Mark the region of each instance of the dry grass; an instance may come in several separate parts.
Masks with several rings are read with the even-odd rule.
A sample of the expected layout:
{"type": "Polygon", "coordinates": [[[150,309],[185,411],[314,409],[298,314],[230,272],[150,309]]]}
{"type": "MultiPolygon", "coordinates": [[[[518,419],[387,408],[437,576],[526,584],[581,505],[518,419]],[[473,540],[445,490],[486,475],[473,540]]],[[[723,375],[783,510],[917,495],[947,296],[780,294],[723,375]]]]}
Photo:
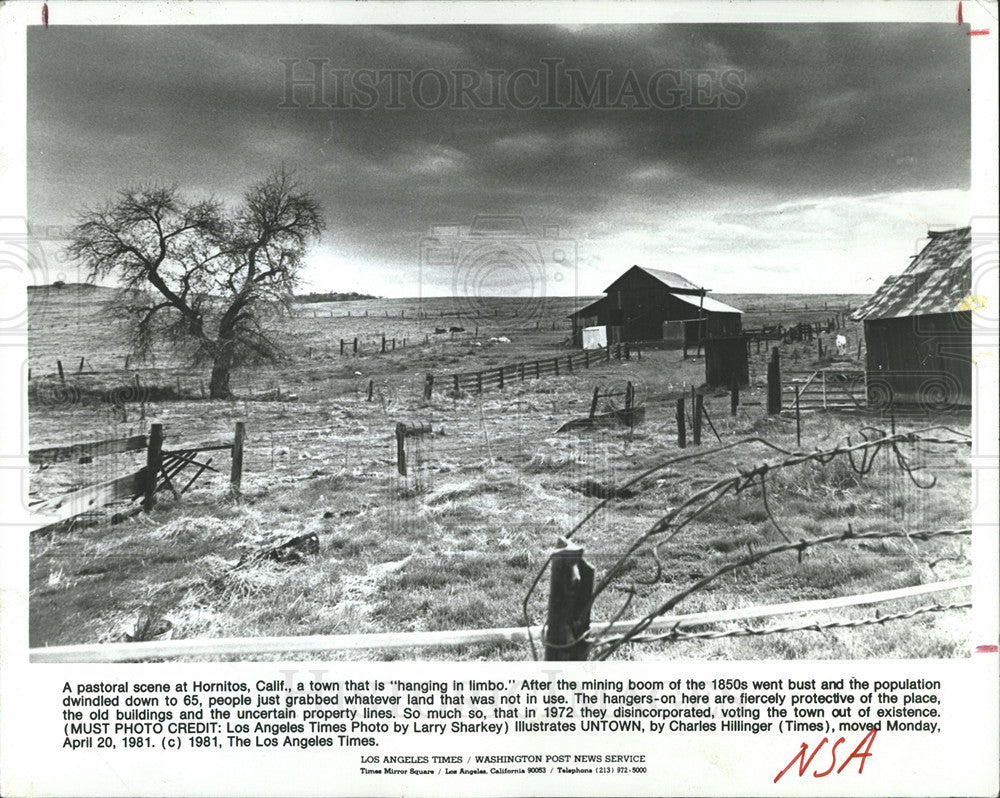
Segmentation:
{"type": "MultiPolygon", "coordinates": [[[[389,331],[418,341],[436,322],[375,318],[385,301],[364,320],[311,318],[312,305],[290,326],[299,354],[281,370],[240,375],[234,402],[150,401],[145,420],[132,405],[128,423],[112,419],[99,403],[34,403],[31,416],[32,446],[140,433],[152,419],[165,423],[176,442],[228,438],[237,419],[248,420],[243,502],[225,499],[226,457],[214,461],[224,473],[203,479],[180,503],[164,497],[155,512],[114,526],[100,524],[32,535],[30,643],[48,645],[113,639],[153,604],[174,623],[176,637],[350,633],[515,626],[521,621],[521,599],[559,536],[573,527],[602,497],[618,496],[576,535],[600,577],[632,538],[693,492],[772,455],[755,446],[671,466],[642,483],[634,496],[619,492],[629,478],[676,453],[673,400],[703,379],[704,364],[673,352],[643,351],[642,361],[616,362],[585,372],[514,383],[501,393],[447,395],[441,389],[426,406],[419,400],[423,373],[443,367],[465,370],[557,353],[566,329],[545,330],[566,308],[557,306],[536,332],[514,334],[511,319],[483,320],[483,335],[509,334],[511,345],[440,341],[383,355],[339,359],[338,338],[389,331]],[[594,384],[619,387],[631,379],[647,408],[647,422],[631,431],[619,428],[554,434],[564,421],[586,414],[594,384]],[[312,531],[320,536],[320,555],[298,565],[262,561],[236,568],[242,556],[312,531]],[[395,422],[429,421],[437,434],[410,442],[410,475],[395,473],[395,422]],[[262,400],[275,383],[297,401],[262,400]],[[370,377],[379,387],[370,403],[365,400],[370,377]]],[[[745,551],[794,538],[853,528],[929,529],[964,524],[970,515],[968,452],[927,452],[913,455],[940,478],[932,490],[920,491],[884,458],[862,479],[840,459],[824,467],[807,464],[771,475],[767,492],[778,526],[769,519],[757,488],[721,500],[670,544],[661,583],[641,588],[626,617],[633,617],[745,551]]],[[[787,554],[725,577],[678,606],[684,612],[862,593],[968,575],[968,547],[953,540],[919,544],[896,540],[816,548],[802,559],[787,554]]],[[[868,628],[628,648],[621,657],[831,658],[957,656],[968,644],[963,614],[951,612],[868,628]]],[[[755,434],[794,448],[794,421],[763,416],[764,353],[752,363],[757,380],[737,418],[728,417],[728,396],[707,396],[707,405],[724,442],[755,434]]],[[[75,341],[88,340],[95,367],[118,357],[94,312],[46,315],[44,320],[79,318],[76,328],[45,324],[32,332],[32,365],[38,371],[75,341]]],[[[136,457],[125,455],[33,473],[32,492],[50,495],[137,467],[136,457]]],[[[867,421],[855,417],[815,414],[804,418],[803,447],[829,446],[867,421]]],[[[367,658],[523,659],[523,648],[503,646],[455,650],[352,653],[367,658]]],[[[614,616],[624,594],[610,590],[594,609],[595,620],[614,616]]],[[[654,573],[647,558],[630,561],[622,586],[654,573]]],[[[813,350],[805,344],[783,347],[783,358],[806,368],[813,350]]],[[[544,589],[529,606],[536,623],[544,614],[544,589]]],[[[190,373],[181,385],[197,385],[199,375],[190,373]]],[[[706,428],[705,448],[715,440],[706,428]]]]}

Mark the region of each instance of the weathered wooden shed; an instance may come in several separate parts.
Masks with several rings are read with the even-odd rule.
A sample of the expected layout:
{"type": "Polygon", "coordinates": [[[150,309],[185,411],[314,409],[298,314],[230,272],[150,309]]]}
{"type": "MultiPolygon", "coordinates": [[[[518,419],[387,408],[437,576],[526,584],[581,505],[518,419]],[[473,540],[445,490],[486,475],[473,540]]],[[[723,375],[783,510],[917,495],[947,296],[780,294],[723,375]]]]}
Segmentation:
{"type": "Polygon", "coordinates": [[[869,407],[918,405],[929,411],[971,406],[972,396],[971,363],[972,312],[969,297],[971,290],[971,227],[929,233],[929,241],[901,274],[890,276],[881,286],[852,316],[863,321],[867,349],[866,380],[869,407]]]}
{"type": "Polygon", "coordinates": [[[633,266],[605,289],[606,296],[569,315],[573,323],[574,343],[581,345],[582,329],[587,326],[608,326],[608,343],[627,341],[665,341],[674,343],[679,347],[685,344],[695,344],[711,336],[728,336],[741,334],[741,311],[708,296],[708,290],[695,285],[677,273],[633,266]]]}

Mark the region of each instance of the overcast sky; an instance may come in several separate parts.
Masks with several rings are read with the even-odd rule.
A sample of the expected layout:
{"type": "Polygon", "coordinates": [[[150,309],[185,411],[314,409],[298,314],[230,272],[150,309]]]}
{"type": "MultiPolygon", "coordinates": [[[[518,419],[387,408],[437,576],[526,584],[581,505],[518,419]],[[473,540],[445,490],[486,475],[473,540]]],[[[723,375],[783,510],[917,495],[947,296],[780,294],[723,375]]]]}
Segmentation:
{"type": "MultiPolygon", "coordinates": [[[[149,181],[175,183],[193,197],[212,195],[235,202],[245,187],[282,163],[294,170],[322,202],[329,228],[309,256],[305,277],[309,288],[406,296],[449,294],[460,284],[488,293],[597,294],[632,263],[673,270],[717,292],[866,292],[906,265],[930,226],[969,223],[969,39],[961,25],[894,25],[683,26],[209,27],[30,28],[28,54],[28,208],[34,229],[68,225],[82,205],[97,205],[125,185],[149,181]],[[515,257],[542,259],[544,265],[471,263],[460,247],[456,266],[446,260],[420,266],[421,241],[435,224],[459,224],[465,241],[476,214],[522,216],[529,230],[529,246],[515,257]],[[416,100],[404,75],[397,98],[390,96],[390,80],[357,70],[428,70],[416,100]],[[586,85],[608,81],[604,108],[572,101],[569,69],[586,85]],[[324,95],[302,86],[289,98],[283,59],[290,59],[295,78],[309,76],[320,58],[324,95]],[[558,245],[530,243],[547,225],[560,227],[558,245]],[[559,60],[551,95],[544,59],[559,60]],[[460,97],[455,70],[478,89],[460,97]],[[340,92],[344,77],[375,89],[340,92]],[[440,109],[438,74],[447,81],[440,109]]],[[[50,272],[78,279],[50,242],[44,245],[50,272]]]]}

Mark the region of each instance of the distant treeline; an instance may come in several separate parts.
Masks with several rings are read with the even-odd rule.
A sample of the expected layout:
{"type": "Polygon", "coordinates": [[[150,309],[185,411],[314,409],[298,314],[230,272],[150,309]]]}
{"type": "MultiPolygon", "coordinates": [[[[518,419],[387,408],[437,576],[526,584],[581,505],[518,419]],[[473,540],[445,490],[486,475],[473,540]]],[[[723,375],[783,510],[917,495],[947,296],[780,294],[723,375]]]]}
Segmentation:
{"type": "Polygon", "coordinates": [[[328,292],[320,293],[313,292],[306,294],[296,295],[295,301],[305,303],[336,302],[373,299],[381,298],[373,295],[363,294],[355,292],[328,292]]]}

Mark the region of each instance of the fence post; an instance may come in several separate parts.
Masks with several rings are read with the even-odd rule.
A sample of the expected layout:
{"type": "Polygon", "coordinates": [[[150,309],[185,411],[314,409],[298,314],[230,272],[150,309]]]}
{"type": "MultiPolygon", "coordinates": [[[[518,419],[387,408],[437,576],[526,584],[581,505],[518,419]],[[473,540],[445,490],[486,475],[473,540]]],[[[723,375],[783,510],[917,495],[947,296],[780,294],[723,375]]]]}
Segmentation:
{"type": "Polygon", "coordinates": [[[701,435],[703,408],[703,394],[696,394],[695,403],[693,409],[693,441],[694,445],[701,445],[701,435]]]}
{"type": "Polygon", "coordinates": [[[592,399],[589,415],[591,419],[595,416],[599,398],[599,386],[595,386],[592,399]]]}
{"type": "Polygon", "coordinates": [[[356,336],[353,341],[353,354],[356,355],[358,354],[358,339],[356,336]]]}
{"type": "Polygon", "coordinates": [[[84,367],[85,357],[81,357],[79,366],[78,370],[78,374],[82,374],[84,367]]]}
{"type": "Polygon", "coordinates": [[[573,366],[572,355],[570,354],[571,355],[567,355],[567,361],[568,373],[572,374],[573,372],[573,366]]]}
{"type": "Polygon", "coordinates": [[[459,375],[456,373],[453,377],[453,386],[456,396],[459,394],[460,390],[459,375]]]}
{"type": "Polygon", "coordinates": [[[241,486],[243,462],[243,457],[245,433],[245,423],[239,420],[235,425],[232,453],[231,476],[230,482],[232,494],[235,498],[239,498],[241,493],[241,486]]]}
{"type": "Polygon", "coordinates": [[[395,428],[395,432],[397,448],[397,465],[398,473],[403,476],[407,475],[405,448],[405,442],[406,426],[403,422],[398,422],[395,428]]]}
{"type": "Polygon", "coordinates": [[[519,371],[520,381],[524,382],[525,378],[525,363],[522,361],[519,365],[519,371]]]}
{"type": "Polygon", "coordinates": [[[340,338],[340,355],[342,356],[344,353],[344,339],[340,338]]]}
{"type": "Polygon", "coordinates": [[[631,358],[630,346],[628,342],[624,343],[624,352],[625,360],[630,360],[631,358]]]}
{"type": "Polygon", "coordinates": [[[65,378],[63,366],[61,360],[57,360],[57,365],[58,375],[60,380],[63,385],[65,385],[65,378]]]}
{"type": "Polygon", "coordinates": [[[554,366],[554,372],[555,376],[559,376],[559,366],[558,357],[553,358],[554,366]]]}
{"type": "Polygon", "coordinates": [[[607,362],[610,362],[611,356],[611,348],[609,344],[605,348],[605,358],[607,362]]]}
{"type": "Polygon", "coordinates": [[[540,378],[540,361],[536,360],[534,364],[535,366],[535,377],[536,379],[540,378]]]}
{"type": "Polygon", "coordinates": [[[676,410],[677,436],[677,443],[680,448],[686,448],[685,408],[684,410],[685,400],[683,396],[677,399],[676,410]]]}
{"type": "Polygon", "coordinates": [[[767,411],[769,415],[778,415],[781,411],[781,383],[779,357],[780,357],[778,347],[772,347],[772,355],[768,365],[767,380],[768,393],[767,406],[767,411]]]}
{"type": "Polygon", "coordinates": [[[799,401],[802,387],[796,386],[795,395],[795,407],[796,431],[797,445],[801,447],[801,433],[800,410],[800,403],[799,401]]]}
{"type": "Polygon", "coordinates": [[[583,548],[561,541],[563,545],[555,550],[551,556],[550,586],[545,639],[545,661],[582,661],[587,659],[590,645],[587,635],[590,628],[590,617],[594,576],[594,570],[583,558],[583,548]]]}
{"type": "Polygon", "coordinates": [[[739,386],[735,379],[734,380],[730,389],[730,414],[732,417],[736,417],[739,403],[739,386]]]}
{"type": "Polygon", "coordinates": [[[819,335],[817,335],[816,340],[817,340],[817,344],[818,358],[821,359],[823,358],[823,346],[822,337],[819,335]]]}
{"type": "Polygon", "coordinates": [[[504,389],[504,377],[503,368],[502,366],[498,368],[498,375],[499,389],[502,390],[504,389]]]}
{"type": "Polygon", "coordinates": [[[482,371],[476,373],[477,389],[477,393],[481,395],[483,387],[482,384],[482,371]]]}
{"type": "Polygon", "coordinates": [[[163,426],[159,423],[153,423],[150,428],[147,450],[145,473],[144,498],[142,504],[143,510],[147,512],[151,511],[156,502],[155,494],[162,462],[163,426]]]}
{"type": "Polygon", "coordinates": [[[589,350],[584,350],[584,358],[585,368],[588,369],[590,364],[589,361],[589,350]]]}
{"type": "Polygon", "coordinates": [[[423,395],[424,401],[430,401],[432,395],[434,379],[434,376],[431,372],[426,375],[423,395]]]}
{"type": "Polygon", "coordinates": [[[371,402],[373,398],[374,379],[370,379],[367,392],[367,402],[371,402]]]}

